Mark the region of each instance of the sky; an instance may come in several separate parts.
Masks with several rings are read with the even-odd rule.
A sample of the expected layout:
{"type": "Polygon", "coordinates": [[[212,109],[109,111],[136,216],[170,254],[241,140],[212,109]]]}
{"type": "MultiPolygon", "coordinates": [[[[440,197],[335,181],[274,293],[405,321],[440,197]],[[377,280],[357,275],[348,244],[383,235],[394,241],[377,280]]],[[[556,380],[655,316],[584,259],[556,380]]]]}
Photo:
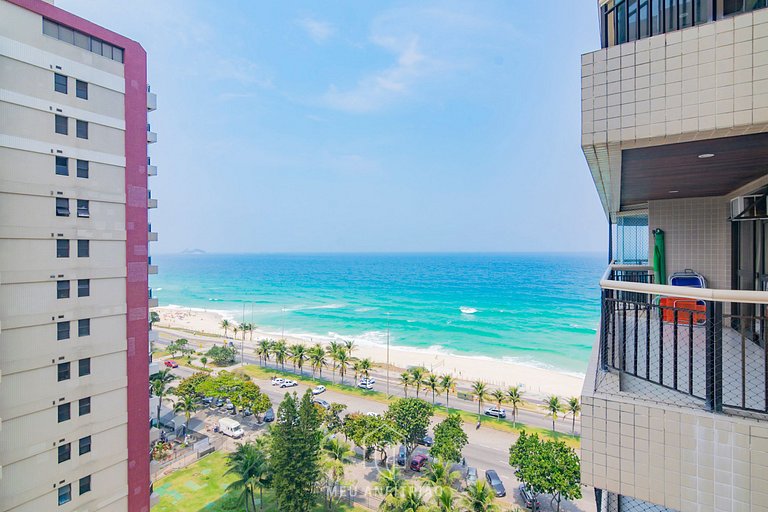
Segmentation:
{"type": "Polygon", "coordinates": [[[148,52],[149,81],[158,98],[158,110],[148,115],[159,142],[150,147],[151,163],[158,165],[158,176],[150,179],[150,187],[160,206],[150,213],[153,230],[160,233],[152,252],[171,253],[194,247],[210,252],[437,252],[606,251],[606,222],[580,146],[580,54],[599,48],[597,6],[595,0],[454,2],[449,0],[408,2],[354,1],[296,2],[171,0],[56,0],[56,5],[139,41],[148,52]]]}

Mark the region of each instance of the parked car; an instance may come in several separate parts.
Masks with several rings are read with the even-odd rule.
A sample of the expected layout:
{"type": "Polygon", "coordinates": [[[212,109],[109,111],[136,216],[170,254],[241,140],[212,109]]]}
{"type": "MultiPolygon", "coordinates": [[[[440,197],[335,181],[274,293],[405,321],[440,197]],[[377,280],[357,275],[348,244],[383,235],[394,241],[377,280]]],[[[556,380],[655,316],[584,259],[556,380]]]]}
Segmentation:
{"type": "Polygon", "coordinates": [[[434,443],[433,438],[429,435],[425,435],[419,442],[419,444],[421,444],[427,447],[431,447],[434,443]]]}
{"type": "Polygon", "coordinates": [[[497,497],[502,497],[506,496],[506,491],[504,486],[500,478],[495,470],[486,470],[485,474],[486,480],[492,489],[497,497]]]}
{"type": "Polygon", "coordinates": [[[214,405],[218,408],[222,407],[225,403],[225,400],[222,398],[217,398],[214,405]]]}
{"type": "Polygon", "coordinates": [[[227,399],[225,402],[225,409],[229,411],[233,410],[234,408],[234,406],[230,400],[231,399],[227,399]]]}
{"type": "Polygon", "coordinates": [[[360,383],[375,384],[376,381],[375,378],[369,377],[364,377],[360,379],[360,383]]]}
{"type": "Polygon", "coordinates": [[[373,389],[373,385],[369,383],[360,381],[356,387],[367,390],[371,390],[373,389]]]}
{"type": "Polygon", "coordinates": [[[327,409],[326,410],[330,408],[330,406],[329,402],[326,401],[321,399],[314,399],[313,402],[318,405],[319,405],[325,409],[327,409]]]}
{"type": "Polygon", "coordinates": [[[164,363],[165,366],[171,368],[176,368],[179,366],[177,362],[174,360],[166,360],[164,363]]]}
{"type": "Polygon", "coordinates": [[[298,385],[296,381],[288,379],[286,379],[280,384],[280,388],[284,388],[297,386],[298,385]]]}
{"type": "Polygon", "coordinates": [[[370,412],[366,412],[366,416],[375,417],[381,417],[381,414],[374,412],[368,411],[370,412]]]}
{"type": "Polygon", "coordinates": [[[225,435],[235,438],[239,438],[243,436],[244,433],[240,425],[237,421],[227,418],[220,418],[218,422],[219,431],[225,435]]]}
{"type": "Polygon", "coordinates": [[[503,408],[494,407],[490,407],[485,410],[485,415],[490,416],[501,418],[506,418],[506,410],[503,408]]]}
{"type": "Polygon", "coordinates": [[[476,467],[467,467],[465,478],[466,486],[469,487],[473,485],[477,482],[478,478],[478,473],[476,467]]]}
{"type": "Polygon", "coordinates": [[[273,409],[271,408],[265,412],[264,417],[264,421],[267,422],[273,422],[275,418],[275,414],[273,409]]]}
{"type": "Polygon", "coordinates": [[[312,393],[313,395],[317,395],[322,393],[326,391],[326,387],[323,385],[319,385],[312,389],[312,393]]]}
{"type": "Polygon", "coordinates": [[[424,466],[428,463],[428,457],[423,454],[419,454],[414,456],[410,464],[410,469],[414,471],[421,471],[424,466]]]}
{"type": "Polygon", "coordinates": [[[213,403],[214,399],[213,397],[204,397],[202,400],[202,404],[208,406],[209,406],[213,403]]]}
{"type": "Polygon", "coordinates": [[[273,379],[272,377],[271,384],[274,386],[278,386],[282,385],[285,381],[285,379],[278,377],[274,377],[273,379]]]}
{"type": "Polygon", "coordinates": [[[252,411],[248,408],[246,408],[242,410],[242,415],[245,417],[250,416],[252,415],[252,411]]]}
{"type": "Polygon", "coordinates": [[[539,510],[540,505],[537,499],[535,499],[532,491],[526,484],[521,484],[519,488],[519,492],[522,499],[526,508],[534,511],[539,510]]]}
{"type": "Polygon", "coordinates": [[[398,449],[398,452],[396,458],[396,463],[401,466],[405,466],[407,458],[407,452],[405,447],[406,446],[400,445],[398,449]]]}

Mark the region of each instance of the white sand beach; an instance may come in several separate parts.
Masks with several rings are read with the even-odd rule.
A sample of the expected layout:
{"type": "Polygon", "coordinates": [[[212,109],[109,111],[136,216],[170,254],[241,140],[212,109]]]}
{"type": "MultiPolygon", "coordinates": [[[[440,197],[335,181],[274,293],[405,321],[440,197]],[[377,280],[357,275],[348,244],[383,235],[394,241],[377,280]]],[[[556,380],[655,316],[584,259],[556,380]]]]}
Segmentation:
{"type": "MultiPolygon", "coordinates": [[[[391,365],[403,369],[413,366],[421,365],[438,374],[451,373],[459,380],[466,381],[481,380],[495,387],[506,387],[512,385],[521,385],[530,398],[541,398],[552,393],[563,397],[580,396],[584,378],[573,375],[536,367],[508,362],[483,356],[461,356],[420,349],[403,347],[389,347],[389,361],[391,365]]],[[[175,307],[161,307],[152,309],[160,314],[159,327],[165,327],[189,330],[201,335],[205,334],[224,335],[224,330],[219,326],[224,317],[219,312],[175,307]]],[[[354,350],[354,357],[368,358],[377,363],[387,363],[387,350],[385,346],[357,343],[354,350]]],[[[263,338],[277,339],[281,337],[280,333],[267,332],[256,329],[246,335],[246,347],[263,338]],[[252,336],[253,342],[249,341],[252,336]]],[[[309,345],[317,342],[326,343],[326,339],[310,339],[286,334],[285,339],[290,343],[303,343],[309,345]]],[[[232,329],[227,334],[232,338],[232,329]]],[[[238,332],[238,339],[242,337],[238,332]]]]}

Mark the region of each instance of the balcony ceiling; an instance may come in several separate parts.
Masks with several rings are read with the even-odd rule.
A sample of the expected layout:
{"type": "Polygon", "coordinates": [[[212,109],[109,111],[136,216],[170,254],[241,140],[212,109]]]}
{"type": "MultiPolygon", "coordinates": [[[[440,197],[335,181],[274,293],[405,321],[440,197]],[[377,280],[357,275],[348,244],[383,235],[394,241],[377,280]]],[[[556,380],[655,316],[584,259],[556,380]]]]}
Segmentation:
{"type": "Polygon", "coordinates": [[[637,205],[652,200],[692,197],[721,196],[768,174],[768,132],[741,136],[705,140],[626,150],[622,151],[621,206],[637,205]],[[710,158],[698,158],[705,154],[715,154],[710,158]]]}

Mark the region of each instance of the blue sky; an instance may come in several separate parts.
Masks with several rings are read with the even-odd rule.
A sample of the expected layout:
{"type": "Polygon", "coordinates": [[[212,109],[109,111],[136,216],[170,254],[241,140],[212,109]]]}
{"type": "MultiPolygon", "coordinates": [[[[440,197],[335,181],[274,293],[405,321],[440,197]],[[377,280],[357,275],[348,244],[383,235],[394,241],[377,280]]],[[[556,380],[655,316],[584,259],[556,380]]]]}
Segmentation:
{"type": "Polygon", "coordinates": [[[57,5],[140,41],[148,52],[150,81],[160,108],[149,116],[160,141],[149,150],[160,174],[149,182],[160,207],[151,213],[151,223],[160,236],[154,252],[176,252],[188,247],[214,252],[461,251],[605,251],[606,223],[580,147],[580,54],[599,48],[595,0],[467,2],[436,1],[410,2],[218,2],[187,0],[135,0],[129,1],[56,0],[57,5]]]}

